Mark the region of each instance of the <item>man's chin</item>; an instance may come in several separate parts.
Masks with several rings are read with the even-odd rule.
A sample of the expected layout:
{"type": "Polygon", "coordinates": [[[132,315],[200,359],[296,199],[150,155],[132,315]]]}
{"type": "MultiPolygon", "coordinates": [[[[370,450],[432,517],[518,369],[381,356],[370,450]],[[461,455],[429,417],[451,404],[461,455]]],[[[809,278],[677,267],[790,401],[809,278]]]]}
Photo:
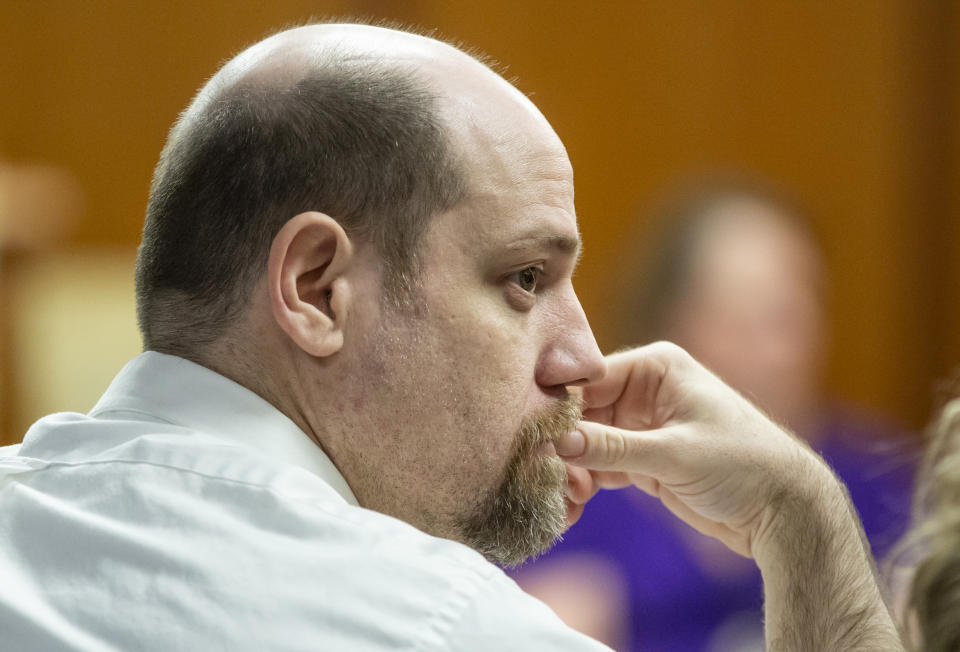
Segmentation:
{"type": "Polygon", "coordinates": [[[516,434],[516,448],[506,466],[502,483],[481,501],[462,523],[465,541],[490,560],[505,566],[514,566],[549,549],[582,513],[582,508],[572,507],[567,499],[568,481],[567,465],[558,457],[553,440],[574,427],[581,414],[580,403],[572,398],[557,403],[549,410],[524,420],[516,434]]]}
{"type": "Polygon", "coordinates": [[[570,506],[565,497],[567,484],[566,467],[557,457],[536,455],[511,466],[505,483],[485,499],[464,523],[465,542],[493,562],[506,567],[516,566],[544,552],[552,546],[569,526],[570,506]]]}

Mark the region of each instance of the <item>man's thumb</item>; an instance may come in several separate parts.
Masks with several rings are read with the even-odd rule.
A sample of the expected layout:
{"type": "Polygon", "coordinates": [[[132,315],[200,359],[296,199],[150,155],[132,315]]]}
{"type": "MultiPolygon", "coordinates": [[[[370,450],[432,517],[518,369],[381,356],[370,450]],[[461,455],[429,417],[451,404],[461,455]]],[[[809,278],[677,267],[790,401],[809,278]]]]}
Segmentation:
{"type": "Polygon", "coordinates": [[[566,434],[556,443],[557,453],[567,461],[590,469],[618,471],[633,473],[645,473],[655,466],[662,454],[661,448],[664,439],[661,431],[631,431],[593,422],[584,421],[578,424],[577,429],[566,434]]]}

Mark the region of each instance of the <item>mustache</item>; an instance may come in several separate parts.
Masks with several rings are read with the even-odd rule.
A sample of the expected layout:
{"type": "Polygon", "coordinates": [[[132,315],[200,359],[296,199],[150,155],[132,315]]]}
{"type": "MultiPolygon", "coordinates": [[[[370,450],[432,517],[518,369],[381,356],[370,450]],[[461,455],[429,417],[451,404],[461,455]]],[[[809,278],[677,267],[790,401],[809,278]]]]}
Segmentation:
{"type": "Polygon", "coordinates": [[[540,412],[524,418],[519,429],[519,452],[521,456],[535,450],[540,446],[547,443],[556,443],[562,435],[573,430],[581,419],[584,406],[583,400],[577,395],[569,394],[540,412]]]}

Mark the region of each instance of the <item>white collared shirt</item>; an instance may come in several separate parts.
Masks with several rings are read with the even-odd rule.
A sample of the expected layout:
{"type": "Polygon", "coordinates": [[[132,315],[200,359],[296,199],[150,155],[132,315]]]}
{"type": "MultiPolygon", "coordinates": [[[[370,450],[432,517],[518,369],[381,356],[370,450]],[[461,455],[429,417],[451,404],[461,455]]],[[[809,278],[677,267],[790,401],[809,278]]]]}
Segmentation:
{"type": "Polygon", "coordinates": [[[428,535],[399,520],[359,507],[350,489],[331,461],[294,423],[254,393],[205,368],[179,358],[148,351],[129,362],[89,415],[62,413],[43,418],[29,430],[22,445],[0,448],[0,650],[232,650],[595,650],[607,648],[565,627],[547,607],[526,595],[498,569],[466,546],[428,535]]]}

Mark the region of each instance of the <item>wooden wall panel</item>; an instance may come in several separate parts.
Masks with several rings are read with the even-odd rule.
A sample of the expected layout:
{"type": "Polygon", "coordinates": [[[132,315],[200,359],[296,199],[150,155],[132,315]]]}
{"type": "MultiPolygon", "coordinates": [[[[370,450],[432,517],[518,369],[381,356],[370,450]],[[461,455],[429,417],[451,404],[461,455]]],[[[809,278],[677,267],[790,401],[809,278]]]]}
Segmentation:
{"type": "Polygon", "coordinates": [[[778,179],[806,198],[818,217],[833,271],[833,349],[829,381],[836,393],[917,425],[925,418],[932,381],[960,357],[960,311],[957,183],[957,12],[951,0],[853,0],[843,3],[748,0],[615,1],[603,3],[489,0],[475,3],[417,0],[405,2],[284,0],[242,7],[219,0],[82,3],[52,0],[0,4],[0,70],[8,92],[0,104],[0,157],[64,165],[78,177],[88,195],[88,212],[73,238],[76,243],[129,245],[137,242],[150,174],[168,127],[194,91],[225,57],[273,28],[318,13],[360,13],[417,23],[479,47],[503,62],[542,109],[566,143],[576,170],[579,214],[587,248],[577,286],[603,346],[615,346],[616,291],[624,282],[614,272],[637,212],[679,176],[712,165],[742,166],[778,179]]]}
{"type": "Polygon", "coordinates": [[[16,0],[0,5],[0,44],[7,67],[13,71],[13,91],[0,105],[0,156],[17,160],[41,160],[66,167],[76,174],[88,193],[88,216],[75,233],[77,241],[88,243],[136,243],[139,239],[150,176],[169,127],[194,93],[226,57],[282,25],[320,13],[344,13],[353,3],[331,0],[321,2],[298,0],[245,4],[242,9],[234,3],[203,1],[142,2],[49,0],[30,2],[16,0]]]}
{"type": "Polygon", "coordinates": [[[952,368],[960,367],[960,4],[952,2],[950,12],[944,22],[947,27],[947,45],[944,49],[945,58],[941,67],[944,73],[945,93],[947,97],[946,106],[943,111],[943,119],[939,125],[940,132],[934,137],[944,139],[949,143],[948,161],[946,165],[947,189],[949,208],[944,217],[946,224],[944,242],[949,249],[946,256],[945,287],[941,300],[944,311],[942,317],[943,327],[946,333],[946,347],[941,359],[952,368]]]}

